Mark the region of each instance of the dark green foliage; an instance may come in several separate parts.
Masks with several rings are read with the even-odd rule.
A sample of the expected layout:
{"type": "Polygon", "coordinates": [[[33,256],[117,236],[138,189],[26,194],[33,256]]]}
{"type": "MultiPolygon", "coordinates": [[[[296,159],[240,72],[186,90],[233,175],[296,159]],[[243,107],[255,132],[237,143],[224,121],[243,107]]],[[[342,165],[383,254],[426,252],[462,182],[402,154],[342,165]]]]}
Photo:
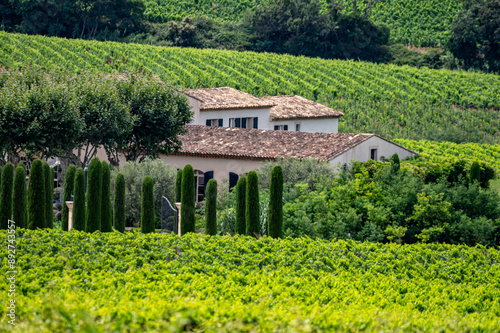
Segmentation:
{"type": "Polygon", "coordinates": [[[283,238],[283,174],[281,166],[276,166],[273,168],[270,189],[270,197],[268,215],[269,213],[268,224],[268,235],[273,238],[283,238]]]}
{"type": "Polygon", "coordinates": [[[146,233],[150,233],[155,232],[155,218],[154,209],[153,186],[153,179],[148,175],[144,180],[142,187],[141,204],[141,232],[146,233]]]}
{"type": "Polygon", "coordinates": [[[245,211],[246,223],[246,235],[257,237],[261,233],[260,222],[260,205],[259,201],[258,178],[256,171],[250,171],[247,176],[246,197],[246,207],[245,211]]]}
{"type": "Polygon", "coordinates": [[[62,228],[63,231],[68,231],[68,220],[69,216],[68,215],[69,211],[65,201],[71,201],[71,195],[73,194],[73,190],[75,181],[76,166],[72,164],[68,166],[65,176],[63,195],[62,208],[61,218],[62,228]]]}
{"type": "Polygon", "coordinates": [[[189,232],[195,232],[195,184],[194,171],[191,165],[187,164],[183,170],[182,180],[181,201],[181,236],[189,232]]]}
{"type": "Polygon", "coordinates": [[[395,173],[399,171],[400,169],[400,160],[398,154],[394,154],[391,158],[390,163],[391,161],[391,168],[393,173],[395,173]]]}
{"type": "Polygon", "coordinates": [[[100,160],[95,156],[91,161],[88,168],[87,185],[87,197],[86,218],[85,231],[90,232],[101,231],[101,193],[102,171],[102,166],[100,160]]]}
{"type": "Polygon", "coordinates": [[[184,170],[181,169],[177,170],[177,171],[175,187],[175,202],[181,202],[181,195],[182,181],[182,177],[183,171],[184,170]]]}
{"type": "Polygon", "coordinates": [[[46,203],[44,173],[41,160],[37,159],[33,161],[30,169],[28,191],[28,228],[31,229],[44,228],[46,218],[45,211],[46,203]]]}
{"type": "Polygon", "coordinates": [[[43,170],[45,190],[45,201],[44,199],[45,205],[45,228],[53,228],[53,186],[54,182],[53,179],[52,170],[47,162],[44,162],[42,166],[43,170]]]}
{"type": "Polygon", "coordinates": [[[103,161],[102,164],[102,187],[101,192],[102,190],[101,197],[101,232],[111,232],[112,230],[111,202],[110,193],[110,171],[109,166],[107,162],[103,161]]]}
{"type": "Polygon", "coordinates": [[[206,191],[205,213],[206,225],[206,234],[211,235],[217,235],[217,181],[214,179],[210,179],[207,184],[206,191]]]}
{"type": "Polygon", "coordinates": [[[13,201],[12,199],[13,207],[13,220],[16,224],[16,227],[23,228],[27,228],[27,198],[26,177],[26,173],[25,164],[21,161],[17,166],[15,170],[14,184],[13,201]]]}
{"type": "Polygon", "coordinates": [[[9,162],[4,167],[2,171],[1,177],[2,179],[1,183],[0,202],[0,229],[8,229],[8,220],[12,219],[12,200],[13,188],[14,168],[13,164],[9,162]]]}
{"type": "Polygon", "coordinates": [[[480,166],[478,162],[473,162],[470,168],[470,181],[471,183],[480,181],[480,174],[481,170],[480,166]]]}
{"type": "Polygon", "coordinates": [[[125,213],[125,180],[123,174],[119,173],[116,177],[115,183],[114,194],[114,212],[113,216],[114,220],[114,229],[120,232],[125,232],[125,224],[126,220],[125,213]]]}
{"type": "Polygon", "coordinates": [[[86,202],[85,193],[85,173],[83,168],[78,168],[75,173],[74,179],[73,194],[74,195],[73,202],[73,229],[82,231],[85,230],[86,213],[86,209],[85,200],[86,202]]]}
{"type": "Polygon", "coordinates": [[[246,177],[241,177],[237,183],[235,192],[236,196],[236,206],[235,208],[236,212],[235,231],[237,234],[246,235],[246,219],[245,215],[246,207],[246,177]]]}

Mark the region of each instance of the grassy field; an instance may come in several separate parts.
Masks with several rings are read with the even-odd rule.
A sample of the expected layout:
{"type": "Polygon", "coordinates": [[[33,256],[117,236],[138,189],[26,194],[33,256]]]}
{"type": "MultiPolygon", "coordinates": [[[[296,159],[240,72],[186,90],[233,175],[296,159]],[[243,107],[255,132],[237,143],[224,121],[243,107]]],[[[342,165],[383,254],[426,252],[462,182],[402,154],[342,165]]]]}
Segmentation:
{"type": "Polygon", "coordinates": [[[490,185],[491,187],[496,189],[499,193],[500,195],[500,179],[496,179],[496,180],[491,181],[490,185]]]}
{"type": "MultiPolygon", "coordinates": [[[[247,237],[189,235],[181,237],[162,234],[63,232],[59,230],[28,231],[21,229],[16,232],[17,239],[15,263],[16,275],[16,326],[9,325],[6,306],[0,308],[0,331],[19,332],[182,332],[314,332],[329,331],[352,332],[364,331],[419,332],[499,332],[500,326],[500,251],[491,248],[444,245],[400,245],[302,239],[275,240],[267,238],[257,240],[247,237]]],[[[6,245],[0,249],[3,270],[8,271],[6,245]]],[[[4,277],[0,282],[0,288],[5,294],[9,283],[4,277]]],[[[1,231],[0,238],[2,244],[7,244],[7,231],[1,231]]]]}

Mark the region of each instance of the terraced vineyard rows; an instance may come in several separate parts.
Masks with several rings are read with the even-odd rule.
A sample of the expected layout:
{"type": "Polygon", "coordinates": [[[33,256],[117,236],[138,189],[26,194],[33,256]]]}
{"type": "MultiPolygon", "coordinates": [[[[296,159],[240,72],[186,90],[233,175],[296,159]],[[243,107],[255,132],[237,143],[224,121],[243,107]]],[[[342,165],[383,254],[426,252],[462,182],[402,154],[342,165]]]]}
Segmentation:
{"type": "MultiPolygon", "coordinates": [[[[142,332],[146,331],[171,332],[191,331],[226,332],[316,332],[323,331],[498,332],[500,325],[500,252],[492,248],[443,245],[401,245],[364,242],[299,239],[274,240],[267,237],[259,240],[248,237],[212,236],[189,234],[181,238],[166,234],[66,232],[46,229],[38,231],[18,230],[16,255],[18,319],[15,328],[9,325],[5,306],[0,309],[0,330],[28,333],[61,332],[142,332]]],[[[7,272],[7,247],[3,245],[0,255],[3,269],[7,272]]],[[[0,232],[1,244],[7,243],[7,231],[0,232]]],[[[8,280],[0,279],[0,289],[7,290],[8,280]]]]}
{"type": "MultiPolygon", "coordinates": [[[[462,5],[460,0],[382,0],[373,6],[371,19],[378,23],[388,24],[391,29],[391,43],[401,43],[419,46],[432,46],[443,45],[447,40],[451,25],[462,5]]],[[[248,0],[201,0],[197,1],[187,0],[176,1],[172,0],[146,0],[146,9],[145,14],[147,19],[153,22],[166,22],[170,20],[180,20],[187,16],[203,15],[227,21],[235,21],[241,18],[245,10],[252,9],[266,2],[267,0],[252,1],[248,0]]],[[[353,0],[345,0],[345,12],[353,12],[353,0]]],[[[369,0],[358,0],[357,5],[359,10],[363,12],[369,0]]],[[[320,0],[320,3],[325,11],[331,1],[320,0]]]]}

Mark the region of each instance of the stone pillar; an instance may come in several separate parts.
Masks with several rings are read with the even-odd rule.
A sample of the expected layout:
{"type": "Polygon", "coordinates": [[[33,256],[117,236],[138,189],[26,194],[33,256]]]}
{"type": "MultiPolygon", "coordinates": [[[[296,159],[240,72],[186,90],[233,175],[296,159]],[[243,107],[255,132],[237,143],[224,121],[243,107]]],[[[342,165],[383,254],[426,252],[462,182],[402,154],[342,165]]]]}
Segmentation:
{"type": "Polygon", "coordinates": [[[178,236],[181,236],[181,204],[180,202],[176,202],[175,204],[177,208],[178,212],[178,236]]]}
{"type": "Polygon", "coordinates": [[[68,208],[68,231],[72,229],[73,227],[73,201],[67,201],[65,202],[68,208]]]}

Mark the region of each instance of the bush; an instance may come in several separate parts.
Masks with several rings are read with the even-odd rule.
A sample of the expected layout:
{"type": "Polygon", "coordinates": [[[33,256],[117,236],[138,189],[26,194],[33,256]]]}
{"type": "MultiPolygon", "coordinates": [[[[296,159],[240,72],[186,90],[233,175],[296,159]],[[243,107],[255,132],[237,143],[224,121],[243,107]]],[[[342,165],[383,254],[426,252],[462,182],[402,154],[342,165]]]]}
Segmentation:
{"type": "Polygon", "coordinates": [[[181,195],[182,181],[182,177],[183,171],[182,169],[178,169],[177,172],[175,186],[175,202],[181,202],[181,195]]]}
{"type": "Polygon", "coordinates": [[[26,173],[25,164],[21,161],[17,166],[15,170],[14,184],[13,201],[13,220],[18,228],[27,228],[27,200],[26,177],[26,173]]]}
{"type": "Polygon", "coordinates": [[[107,162],[103,161],[101,166],[102,170],[102,179],[101,202],[101,232],[111,232],[112,230],[111,202],[110,193],[110,171],[109,166],[107,162]]]}
{"type": "Polygon", "coordinates": [[[477,162],[473,162],[470,169],[470,182],[472,183],[476,181],[477,182],[481,181],[480,180],[480,173],[481,169],[479,163],[477,162]]]}
{"type": "Polygon", "coordinates": [[[73,229],[82,231],[85,230],[86,216],[86,208],[85,199],[86,201],[85,192],[85,173],[82,168],[78,168],[75,173],[73,191],[74,198],[73,199],[73,229]]]}
{"type": "MultiPolygon", "coordinates": [[[[119,169],[114,167],[111,171],[112,187],[112,195],[114,195],[114,185],[118,173],[122,173],[124,179],[126,192],[125,193],[125,214],[127,223],[136,223],[140,221],[141,215],[141,202],[142,184],[145,177],[150,176],[153,180],[154,185],[153,190],[154,195],[155,217],[155,221],[160,221],[161,205],[162,196],[167,197],[174,207],[174,203],[175,195],[176,169],[170,165],[166,165],[160,160],[145,159],[142,163],[131,162],[127,162],[119,169]]],[[[154,227],[160,228],[159,224],[154,227]]]]}
{"type": "Polygon", "coordinates": [[[86,218],[85,231],[92,233],[93,232],[101,230],[101,190],[102,174],[101,163],[98,157],[94,157],[91,161],[88,168],[87,191],[87,200],[86,218]]]}
{"type": "Polygon", "coordinates": [[[123,174],[119,173],[116,177],[115,183],[114,204],[114,212],[113,216],[114,220],[114,229],[120,232],[124,232],[125,230],[125,180],[123,174]]]}
{"type": "Polygon", "coordinates": [[[8,229],[9,221],[12,217],[12,200],[13,188],[14,168],[13,164],[9,162],[3,168],[1,176],[2,180],[1,184],[0,203],[0,229],[8,229]]]}
{"type": "Polygon", "coordinates": [[[236,187],[236,204],[235,211],[236,209],[235,233],[243,235],[246,234],[246,217],[245,213],[246,207],[246,177],[241,177],[238,181],[236,187]]]}
{"type": "Polygon", "coordinates": [[[261,233],[260,222],[260,208],[259,201],[258,178],[256,171],[250,171],[247,176],[246,199],[246,208],[245,212],[246,220],[246,235],[257,237],[261,233]]]}
{"type": "Polygon", "coordinates": [[[209,235],[217,235],[217,181],[211,178],[207,184],[206,193],[205,211],[206,227],[206,233],[209,235]]]}
{"type": "Polygon", "coordinates": [[[45,213],[45,186],[43,172],[42,161],[38,159],[33,161],[30,170],[28,192],[28,228],[31,229],[44,228],[46,216],[45,213]]]}
{"type": "Polygon", "coordinates": [[[66,201],[71,201],[71,195],[73,192],[76,169],[75,165],[70,164],[66,171],[64,184],[64,188],[62,204],[61,222],[62,230],[68,231],[68,218],[69,210],[66,204],[66,201]]]}
{"type": "Polygon", "coordinates": [[[195,232],[195,186],[194,171],[191,165],[187,164],[183,171],[182,181],[181,200],[181,236],[189,232],[195,232]]]}
{"type": "Polygon", "coordinates": [[[144,180],[142,187],[141,206],[141,231],[144,233],[148,233],[155,232],[155,218],[154,209],[153,186],[153,179],[148,175],[144,180]]]}
{"type": "Polygon", "coordinates": [[[273,168],[270,189],[270,195],[268,215],[268,235],[273,238],[282,238],[283,236],[283,174],[282,170],[280,166],[276,166],[273,168]]]}
{"type": "Polygon", "coordinates": [[[45,200],[44,198],[45,206],[45,228],[53,229],[53,186],[54,182],[53,180],[52,171],[48,163],[44,162],[42,166],[43,170],[44,181],[45,191],[45,200]]]}

